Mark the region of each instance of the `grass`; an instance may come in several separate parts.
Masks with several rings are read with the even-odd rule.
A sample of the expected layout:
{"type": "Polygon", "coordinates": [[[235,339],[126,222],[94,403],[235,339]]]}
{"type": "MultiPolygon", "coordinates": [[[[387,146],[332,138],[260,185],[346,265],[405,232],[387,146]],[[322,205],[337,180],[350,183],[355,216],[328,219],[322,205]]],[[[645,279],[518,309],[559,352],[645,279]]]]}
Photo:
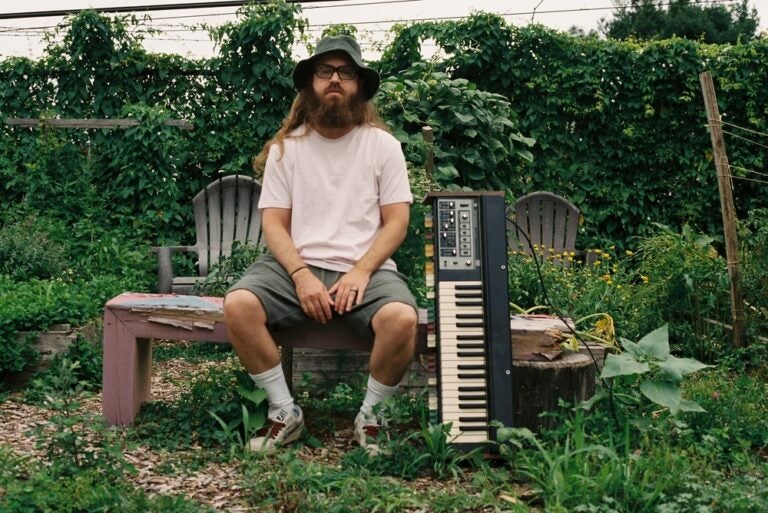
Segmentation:
{"type": "MultiPolygon", "coordinates": [[[[243,489],[240,501],[260,511],[412,511],[679,512],[700,511],[747,512],[768,510],[766,443],[765,369],[744,356],[686,383],[686,391],[709,411],[706,415],[690,414],[673,417],[659,411],[641,431],[630,421],[616,427],[605,409],[588,412],[567,409],[559,417],[556,429],[536,436],[517,430],[502,447],[502,459],[493,460],[468,457],[454,451],[440,426],[425,425],[424,399],[401,395],[390,406],[398,420],[391,434],[391,458],[371,458],[350,442],[337,451],[338,428],[311,430],[317,444],[302,444],[266,458],[232,452],[213,419],[203,421],[205,411],[236,399],[237,365],[232,357],[191,375],[177,402],[155,403],[143,409],[135,427],[112,433],[92,427],[81,430],[82,436],[100,437],[126,453],[130,444],[141,444],[158,463],[152,471],[159,476],[191,476],[208,467],[232,469],[234,481],[243,489]]],[[[188,512],[209,511],[205,505],[179,495],[152,495],[131,484],[130,472],[120,479],[106,480],[96,457],[96,468],[69,468],[67,480],[56,474],[56,466],[40,466],[5,447],[0,449],[0,510],[5,511],[113,511],[119,502],[121,511],[155,511],[188,512]]],[[[305,396],[307,415],[352,420],[350,415],[361,396],[357,385],[343,383],[325,387],[328,393],[305,396]]],[[[59,445],[57,459],[69,449],[59,445]]]]}
{"type": "Polygon", "coordinates": [[[682,413],[673,417],[661,408],[620,412],[618,424],[602,402],[589,411],[565,407],[556,417],[555,429],[535,435],[520,429],[505,430],[505,441],[499,447],[501,457],[493,460],[458,453],[446,438],[444,426],[427,425],[424,397],[398,395],[388,406],[394,420],[388,444],[392,457],[370,458],[351,441],[351,422],[362,398],[362,379],[355,376],[348,382],[305,382],[295,391],[308,419],[309,434],[301,444],[265,458],[235,450],[210,411],[233,422],[242,412],[243,397],[236,391],[245,378],[233,353],[211,346],[193,345],[170,348],[160,361],[188,362],[194,370],[175,379],[181,390],[177,400],[146,404],[132,428],[110,430],[75,406],[94,389],[92,369],[99,366],[89,346],[77,344],[73,352],[87,363],[76,366],[64,358],[28,392],[37,404],[53,410],[51,418],[36,433],[39,457],[22,456],[11,447],[0,446],[0,511],[159,511],[177,513],[213,511],[178,488],[157,494],[136,485],[129,454],[156,462],[150,470],[155,479],[178,483],[214,472],[229,479],[219,487],[238,487],[237,504],[260,511],[522,512],[655,513],[722,512],[735,513],[768,511],[768,425],[766,348],[758,346],[724,355],[716,368],[702,372],[683,382],[684,393],[707,409],[706,414],[682,413]]]}

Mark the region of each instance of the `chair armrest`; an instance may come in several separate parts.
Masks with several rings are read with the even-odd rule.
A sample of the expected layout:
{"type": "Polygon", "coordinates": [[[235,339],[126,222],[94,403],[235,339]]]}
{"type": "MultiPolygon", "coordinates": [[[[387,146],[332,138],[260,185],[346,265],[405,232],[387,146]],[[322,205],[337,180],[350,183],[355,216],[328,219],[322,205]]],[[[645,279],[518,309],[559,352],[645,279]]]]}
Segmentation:
{"type": "Polygon", "coordinates": [[[156,253],[158,258],[158,293],[171,293],[174,274],[172,259],[173,254],[179,252],[198,252],[197,246],[162,246],[160,247],[151,247],[152,251],[156,253]]]}

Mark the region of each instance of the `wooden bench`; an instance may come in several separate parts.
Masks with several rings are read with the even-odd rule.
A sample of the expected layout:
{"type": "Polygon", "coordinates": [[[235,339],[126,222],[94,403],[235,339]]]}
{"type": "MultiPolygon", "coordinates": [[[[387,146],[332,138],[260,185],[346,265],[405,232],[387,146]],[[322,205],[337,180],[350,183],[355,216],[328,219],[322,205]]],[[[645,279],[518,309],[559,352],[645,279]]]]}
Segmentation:
{"type": "MultiPolygon", "coordinates": [[[[223,298],[165,294],[145,294],[126,292],[108,301],[104,311],[102,412],[109,425],[132,425],[141,404],[151,400],[152,339],[187,341],[229,342],[223,312],[223,298]]],[[[362,338],[343,323],[335,320],[325,324],[309,323],[273,333],[275,340],[281,347],[312,348],[343,350],[370,350],[374,340],[362,338]]],[[[416,351],[421,354],[426,353],[426,311],[419,311],[419,326],[416,351]]]]}

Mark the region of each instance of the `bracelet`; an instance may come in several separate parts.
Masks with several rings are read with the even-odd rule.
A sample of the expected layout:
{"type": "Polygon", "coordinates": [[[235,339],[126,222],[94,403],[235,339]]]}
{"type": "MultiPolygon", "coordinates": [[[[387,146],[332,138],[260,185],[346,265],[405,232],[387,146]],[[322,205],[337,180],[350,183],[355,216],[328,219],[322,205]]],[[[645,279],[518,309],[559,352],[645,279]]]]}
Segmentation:
{"type": "Polygon", "coordinates": [[[292,278],[294,274],[295,274],[299,271],[303,269],[307,269],[307,266],[300,266],[289,274],[289,278],[290,276],[292,278]]]}

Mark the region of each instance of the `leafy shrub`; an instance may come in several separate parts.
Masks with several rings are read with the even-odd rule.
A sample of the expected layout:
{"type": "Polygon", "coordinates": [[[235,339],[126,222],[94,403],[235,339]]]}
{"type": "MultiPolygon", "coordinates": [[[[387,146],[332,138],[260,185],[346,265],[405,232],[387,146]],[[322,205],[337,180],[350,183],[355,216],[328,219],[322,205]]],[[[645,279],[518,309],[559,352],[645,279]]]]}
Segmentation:
{"type": "Polygon", "coordinates": [[[102,309],[107,300],[126,290],[124,282],[120,278],[106,276],[68,281],[60,280],[34,280],[18,283],[5,276],[0,275],[0,356],[0,371],[21,371],[33,360],[35,353],[27,350],[20,349],[16,340],[16,334],[21,331],[41,331],[56,323],[68,323],[74,325],[81,325],[101,315],[102,309]]]}
{"type": "Polygon", "coordinates": [[[747,320],[746,326],[749,334],[768,336],[768,208],[763,208],[750,211],[748,218],[740,225],[739,239],[741,244],[742,284],[745,302],[745,312],[747,320]]]}
{"type": "Polygon", "coordinates": [[[446,74],[432,71],[420,63],[399,75],[382,81],[379,105],[382,113],[393,125],[395,134],[405,145],[411,162],[424,162],[424,156],[416,157],[425,147],[421,133],[422,126],[430,126],[434,132],[435,181],[445,187],[453,188],[467,187],[474,190],[510,190],[510,184],[519,179],[521,166],[533,158],[527,148],[533,145],[534,141],[521,135],[514,122],[517,117],[507,99],[500,95],[479,90],[476,85],[465,79],[452,79],[446,74]]]}
{"type": "Polygon", "coordinates": [[[646,326],[641,314],[647,306],[643,301],[641,290],[647,286],[648,278],[639,274],[636,269],[636,255],[627,249],[622,256],[616,253],[616,247],[604,249],[590,249],[588,261],[579,261],[570,255],[559,255],[546,248],[536,248],[536,260],[527,254],[513,253],[508,258],[509,295],[513,313],[529,310],[533,313],[552,312],[550,301],[560,313],[577,321],[599,314],[608,314],[623,335],[632,338],[637,337],[655,326],[646,326]],[[568,266],[558,264],[557,260],[570,261],[568,266]]]}
{"type": "MultiPolygon", "coordinates": [[[[745,451],[761,450],[768,447],[768,406],[765,401],[768,391],[765,378],[765,372],[743,372],[736,375],[731,369],[725,368],[702,374],[689,382],[686,387],[687,393],[707,411],[707,415],[693,415],[685,420],[694,434],[691,443],[716,445],[717,454],[724,454],[729,462],[740,459],[745,451]]],[[[765,370],[765,359],[761,365],[765,370]]]]}
{"type": "Polygon", "coordinates": [[[64,244],[51,235],[56,232],[63,233],[63,226],[57,226],[50,221],[32,215],[24,218],[19,221],[13,221],[0,227],[0,273],[8,276],[15,280],[22,281],[35,278],[44,279],[59,276],[68,265],[67,258],[67,250],[64,244]]]}
{"type": "Polygon", "coordinates": [[[264,252],[264,248],[260,246],[255,246],[247,244],[242,244],[238,241],[234,241],[231,254],[227,257],[222,258],[216,265],[211,268],[208,274],[203,281],[196,283],[193,288],[192,293],[196,295],[215,296],[223,296],[230,286],[236,282],[253,262],[264,252]]]}
{"type": "Polygon", "coordinates": [[[728,323],[730,316],[729,283],[725,259],[719,255],[714,245],[715,238],[697,232],[686,224],[679,233],[668,226],[657,224],[657,232],[639,242],[639,273],[648,278],[647,286],[640,289],[635,297],[643,304],[644,325],[669,323],[671,340],[675,351],[705,361],[713,361],[722,353],[727,339],[722,328],[710,321],[728,323]]]}
{"type": "Polygon", "coordinates": [[[49,391],[57,385],[61,388],[62,383],[76,385],[81,391],[94,392],[100,390],[102,381],[102,365],[103,361],[101,347],[96,345],[79,335],[65,353],[57,355],[53,358],[46,370],[34,378],[27,388],[24,396],[26,401],[36,404],[43,404],[49,391]],[[66,382],[62,379],[62,374],[72,374],[72,379],[66,382]],[[72,362],[77,362],[78,366],[72,367],[67,365],[72,362]]]}

